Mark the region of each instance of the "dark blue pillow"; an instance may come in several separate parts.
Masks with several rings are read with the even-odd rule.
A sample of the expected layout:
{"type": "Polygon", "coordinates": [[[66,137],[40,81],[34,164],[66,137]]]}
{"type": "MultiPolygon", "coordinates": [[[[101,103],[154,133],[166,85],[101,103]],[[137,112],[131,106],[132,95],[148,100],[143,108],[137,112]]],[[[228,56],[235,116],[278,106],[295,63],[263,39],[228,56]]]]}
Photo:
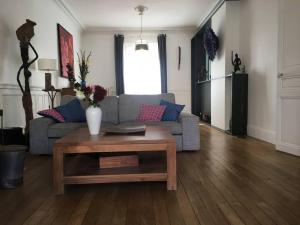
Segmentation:
{"type": "Polygon", "coordinates": [[[167,101],[161,100],[160,103],[160,105],[162,105],[166,106],[166,108],[162,118],[162,121],[177,121],[179,116],[181,112],[185,106],[186,105],[181,105],[172,103],[167,101]]]}
{"type": "Polygon", "coordinates": [[[67,122],[86,122],[86,118],[85,111],[82,107],[79,100],[77,98],[64,105],[60,106],[59,105],[56,109],[64,118],[66,123],[67,122]]]}

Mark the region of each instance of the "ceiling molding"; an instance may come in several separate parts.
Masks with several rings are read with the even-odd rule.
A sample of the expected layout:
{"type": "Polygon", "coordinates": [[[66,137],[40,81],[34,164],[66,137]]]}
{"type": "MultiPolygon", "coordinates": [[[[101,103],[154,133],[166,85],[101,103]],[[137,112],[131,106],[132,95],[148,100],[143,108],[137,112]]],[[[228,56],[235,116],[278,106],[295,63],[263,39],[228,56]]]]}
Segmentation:
{"type": "MultiPolygon", "coordinates": [[[[113,27],[88,27],[84,29],[86,33],[99,33],[104,32],[102,33],[119,32],[135,32],[135,31],[139,32],[140,30],[140,28],[136,27],[113,27]]],[[[196,26],[189,26],[185,27],[144,27],[142,31],[148,33],[146,32],[161,31],[159,32],[168,31],[188,31],[193,32],[198,29],[197,28],[196,26]]]]}
{"type": "MultiPolygon", "coordinates": [[[[102,32],[133,31],[140,30],[140,28],[134,27],[87,27],[82,24],[84,23],[82,23],[71,9],[71,7],[63,0],[54,0],[56,3],[66,14],[68,16],[76,23],[78,24],[82,31],[89,32],[87,33],[96,32],[102,32]]],[[[218,2],[210,9],[208,14],[199,23],[194,26],[178,27],[155,27],[143,28],[143,30],[148,31],[199,31],[202,26],[206,23],[208,19],[212,17],[218,9],[222,6],[224,2],[229,1],[241,1],[239,0],[218,0],[218,2]]]]}
{"type": "Polygon", "coordinates": [[[196,33],[201,30],[201,29],[205,24],[218,10],[225,2],[232,1],[241,1],[239,0],[219,0],[209,11],[209,12],[205,18],[204,16],[204,18],[199,24],[197,28],[197,29],[196,33]]]}
{"type": "Polygon", "coordinates": [[[59,7],[64,11],[66,15],[70,17],[74,22],[78,24],[81,30],[85,30],[85,27],[81,22],[75,15],[72,10],[71,10],[69,5],[63,0],[54,0],[59,7]]]}
{"type": "Polygon", "coordinates": [[[227,0],[219,0],[208,12],[208,13],[200,23],[198,24],[197,31],[198,32],[205,24],[218,10],[226,1],[227,0]]]}

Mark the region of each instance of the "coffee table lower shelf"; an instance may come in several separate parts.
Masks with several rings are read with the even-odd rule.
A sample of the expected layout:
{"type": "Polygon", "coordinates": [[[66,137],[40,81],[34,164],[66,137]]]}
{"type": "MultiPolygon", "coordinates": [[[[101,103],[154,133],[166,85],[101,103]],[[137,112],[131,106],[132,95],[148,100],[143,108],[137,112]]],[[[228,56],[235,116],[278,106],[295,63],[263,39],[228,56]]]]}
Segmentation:
{"type": "Polygon", "coordinates": [[[98,157],[92,157],[88,154],[77,154],[79,155],[64,157],[65,164],[63,176],[63,185],[80,184],[110,183],[133,182],[145,182],[147,181],[152,182],[156,181],[161,182],[168,180],[168,176],[166,164],[166,158],[164,157],[152,159],[139,159],[140,163],[138,167],[113,168],[109,168],[101,169],[98,162],[98,157]]]}
{"type": "Polygon", "coordinates": [[[155,181],[167,181],[167,173],[166,162],[165,158],[147,159],[140,159],[140,164],[138,167],[118,168],[107,168],[103,169],[99,168],[98,157],[92,157],[88,155],[76,155],[78,156],[73,156],[65,158],[66,164],[64,174],[64,184],[77,184],[100,183],[132,182],[155,181]]]}
{"type": "Polygon", "coordinates": [[[107,183],[126,182],[134,182],[155,181],[167,181],[167,173],[144,173],[146,174],[141,173],[133,174],[135,173],[131,174],[125,174],[105,175],[92,175],[72,176],[65,176],[64,179],[64,184],[81,184],[102,183],[107,183]]]}

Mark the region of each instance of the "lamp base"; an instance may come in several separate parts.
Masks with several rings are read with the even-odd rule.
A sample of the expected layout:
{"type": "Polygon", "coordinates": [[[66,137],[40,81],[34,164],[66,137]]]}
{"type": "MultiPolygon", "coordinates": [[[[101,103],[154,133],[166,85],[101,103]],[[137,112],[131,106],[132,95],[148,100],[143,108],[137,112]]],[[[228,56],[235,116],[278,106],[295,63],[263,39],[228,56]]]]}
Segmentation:
{"type": "Polygon", "coordinates": [[[51,73],[45,73],[45,90],[49,90],[51,86],[51,73]]]}

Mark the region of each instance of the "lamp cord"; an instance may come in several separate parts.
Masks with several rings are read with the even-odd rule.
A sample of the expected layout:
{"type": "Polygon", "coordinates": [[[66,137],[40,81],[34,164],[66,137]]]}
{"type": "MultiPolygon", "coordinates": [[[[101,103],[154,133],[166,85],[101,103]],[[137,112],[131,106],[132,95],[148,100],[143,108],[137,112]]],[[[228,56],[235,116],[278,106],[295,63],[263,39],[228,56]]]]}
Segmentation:
{"type": "Polygon", "coordinates": [[[142,28],[143,22],[143,12],[142,11],[140,12],[141,18],[141,30],[140,37],[141,43],[142,45],[142,40],[143,26],[142,28]]]}

